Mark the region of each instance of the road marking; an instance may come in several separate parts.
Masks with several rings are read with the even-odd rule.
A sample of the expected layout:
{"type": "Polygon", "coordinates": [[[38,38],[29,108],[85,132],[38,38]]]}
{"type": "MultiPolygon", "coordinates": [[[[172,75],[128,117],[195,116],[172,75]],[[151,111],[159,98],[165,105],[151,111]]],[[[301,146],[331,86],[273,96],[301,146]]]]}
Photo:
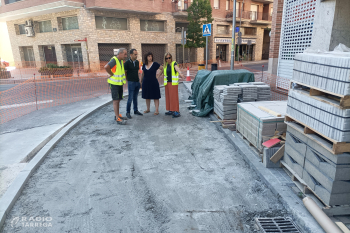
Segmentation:
{"type": "Polygon", "coordinates": [[[45,101],[38,101],[37,103],[35,102],[31,102],[27,103],[19,104],[10,105],[0,106],[0,109],[4,109],[13,108],[25,106],[32,105],[41,104],[50,103],[54,101],[52,100],[49,100],[45,101]]]}

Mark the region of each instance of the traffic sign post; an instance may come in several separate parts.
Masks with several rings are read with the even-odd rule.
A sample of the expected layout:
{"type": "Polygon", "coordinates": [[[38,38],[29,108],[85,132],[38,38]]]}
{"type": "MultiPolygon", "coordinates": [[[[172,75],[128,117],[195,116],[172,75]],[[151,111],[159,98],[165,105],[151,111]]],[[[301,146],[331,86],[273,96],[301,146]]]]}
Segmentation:
{"type": "Polygon", "coordinates": [[[235,27],[236,29],[236,0],[233,0],[234,4],[233,2],[233,10],[232,25],[232,35],[231,52],[231,67],[230,65],[231,70],[234,70],[234,62],[235,46],[235,30],[233,30],[235,27]]]}
{"type": "Polygon", "coordinates": [[[206,37],[206,69],[208,69],[208,36],[211,36],[211,24],[204,24],[203,27],[203,36],[206,37]]]}

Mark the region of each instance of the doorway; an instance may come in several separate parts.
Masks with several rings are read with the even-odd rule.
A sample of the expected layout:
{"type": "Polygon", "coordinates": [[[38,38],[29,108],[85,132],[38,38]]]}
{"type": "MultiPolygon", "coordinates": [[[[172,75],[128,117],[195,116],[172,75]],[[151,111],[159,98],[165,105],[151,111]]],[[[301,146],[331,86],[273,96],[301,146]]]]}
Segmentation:
{"type": "Polygon", "coordinates": [[[239,61],[252,61],[253,59],[253,49],[254,45],[252,45],[242,44],[241,46],[237,45],[236,51],[236,60],[237,62],[239,58],[239,61]]]}
{"type": "Polygon", "coordinates": [[[35,67],[35,59],[34,54],[33,47],[22,47],[23,49],[24,58],[24,62],[23,67],[35,67]]]}
{"type": "Polygon", "coordinates": [[[66,49],[65,48],[66,54],[66,56],[69,67],[70,65],[75,71],[76,69],[80,70],[84,68],[83,63],[83,59],[81,46],[79,45],[65,45],[66,49]]]}
{"type": "Polygon", "coordinates": [[[43,46],[43,51],[46,64],[50,63],[58,65],[57,64],[57,60],[56,56],[55,47],[53,46],[43,46]]]}
{"type": "Polygon", "coordinates": [[[251,5],[251,12],[250,19],[253,20],[257,20],[258,5],[251,5]]]}
{"type": "Polygon", "coordinates": [[[226,53],[227,49],[227,45],[217,44],[216,47],[217,48],[216,51],[216,56],[219,56],[221,61],[227,61],[226,53]]]}

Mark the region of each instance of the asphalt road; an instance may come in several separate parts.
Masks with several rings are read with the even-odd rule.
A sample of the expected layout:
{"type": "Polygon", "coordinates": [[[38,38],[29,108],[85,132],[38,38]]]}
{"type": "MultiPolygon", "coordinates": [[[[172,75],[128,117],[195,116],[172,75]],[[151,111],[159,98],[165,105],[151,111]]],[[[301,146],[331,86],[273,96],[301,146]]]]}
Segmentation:
{"type": "MultiPolygon", "coordinates": [[[[165,116],[164,89],[160,103],[160,114],[155,117],[153,101],[151,107],[151,112],[142,116],[135,116],[124,126],[117,125],[113,119],[114,113],[111,105],[104,107],[80,123],[62,139],[48,155],[44,161],[25,186],[22,193],[7,218],[2,232],[111,232],[172,232],[176,233],[187,232],[253,232],[253,217],[271,217],[284,216],[288,214],[276,196],[260,180],[257,175],[244,161],[242,157],[209,119],[191,116],[183,100],[189,97],[182,83],[179,87],[181,117],[174,119],[169,116],[165,116]],[[42,225],[30,227],[30,217],[42,225]]],[[[140,110],[145,110],[145,102],[139,96],[140,110]]],[[[122,101],[121,108],[124,112],[126,101],[122,101]]]]}
{"type": "Polygon", "coordinates": [[[0,92],[3,91],[5,91],[12,88],[16,86],[18,84],[0,84],[0,92]]]}

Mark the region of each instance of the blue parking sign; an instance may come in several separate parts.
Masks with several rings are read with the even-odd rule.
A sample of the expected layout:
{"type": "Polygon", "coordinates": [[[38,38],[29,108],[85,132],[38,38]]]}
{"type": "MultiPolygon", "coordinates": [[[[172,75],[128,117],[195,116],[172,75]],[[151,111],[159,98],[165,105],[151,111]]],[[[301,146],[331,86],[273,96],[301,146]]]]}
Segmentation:
{"type": "Polygon", "coordinates": [[[211,36],[211,24],[204,24],[203,27],[203,36],[211,36]]]}

